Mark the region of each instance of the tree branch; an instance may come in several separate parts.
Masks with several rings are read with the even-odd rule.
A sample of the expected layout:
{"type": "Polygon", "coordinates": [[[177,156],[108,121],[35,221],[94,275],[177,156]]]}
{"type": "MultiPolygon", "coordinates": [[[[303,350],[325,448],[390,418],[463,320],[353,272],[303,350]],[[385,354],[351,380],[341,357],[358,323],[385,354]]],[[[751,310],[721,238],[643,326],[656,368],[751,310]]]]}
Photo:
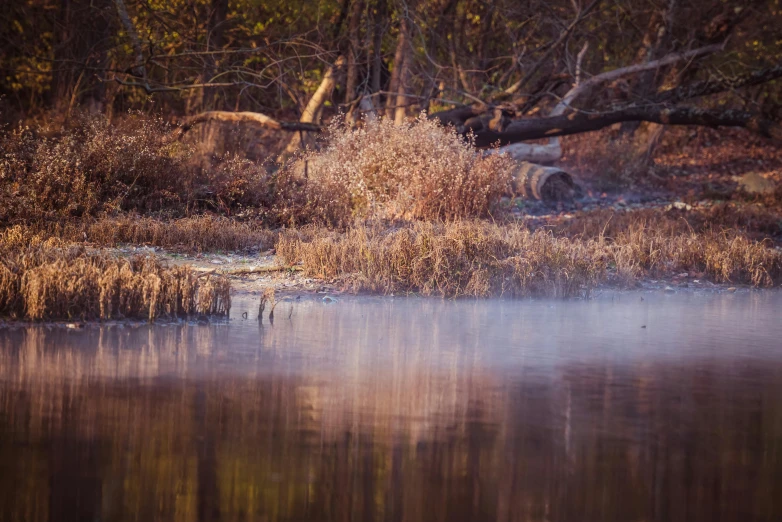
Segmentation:
{"type": "Polygon", "coordinates": [[[207,111],[185,119],[175,132],[174,139],[179,139],[195,125],[211,121],[217,121],[233,123],[249,123],[259,125],[263,127],[275,130],[288,131],[306,131],[317,132],[321,130],[321,125],[313,123],[280,121],[261,113],[251,112],[207,111]]]}
{"type": "Polygon", "coordinates": [[[776,66],[755,71],[743,75],[726,78],[713,78],[660,92],[651,97],[649,102],[657,104],[668,103],[674,103],[684,100],[716,94],[741,88],[755,86],[782,78],[782,64],[776,66]]]}
{"type": "Polygon", "coordinates": [[[486,147],[498,142],[503,145],[530,140],[588,132],[598,130],[620,122],[643,121],[667,125],[696,125],[710,127],[742,127],[767,138],[782,142],[782,127],[777,123],[763,119],[754,114],[737,110],[714,111],[692,108],[633,107],[604,113],[574,113],[546,118],[515,121],[508,126],[504,132],[497,132],[485,129],[475,133],[475,146],[486,147]]]}
{"type": "Polygon", "coordinates": [[[719,51],[724,47],[720,44],[716,44],[689,51],[682,53],[671,53],[657,60],[625,67],[599,74],[573,87],[562,99],[552,112],[550,116],[555,116],[563,114],[568,108],[572,108],[572,105],[575,100],[597,86],[617,79],[621,77],[653,69],[656,69],[679,62],[719,51]]]}

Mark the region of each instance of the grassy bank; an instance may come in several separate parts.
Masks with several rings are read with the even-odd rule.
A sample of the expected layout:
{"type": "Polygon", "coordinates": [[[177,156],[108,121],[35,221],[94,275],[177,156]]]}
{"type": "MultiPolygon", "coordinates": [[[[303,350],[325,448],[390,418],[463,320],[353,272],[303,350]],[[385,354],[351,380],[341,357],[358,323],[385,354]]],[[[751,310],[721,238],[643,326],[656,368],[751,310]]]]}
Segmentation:
{"type": "Polygon", "coordinates": [[[541,219],[514,213],[502,200],[510,185],[511,160],[499,155],[482,156],[451,130],[422,119],[399,126],[383,120],[352,129],[336,123],[320,151],[306,151],[286,164],[255,163],[233,157],[197,158],[191,146],[171,139],[171,129],[157,121],[129,119],[115,125],[88,119],[55,131],[18,129],[0,134],[0,221],[6,225],[0,237],[0,316],[30,319],[146,317],[225,313],[230,305],[229,282],[217,276],[196,276],[190,268],[169,266],[154,256],[122,258],[115,247],[141,244],[179,253],[240,252],[248,256],[274,248],[282,266],[299,266],[304,277],[337,282],[349,291],[455,296],[587,296],[601,284],[630,287],[647,278],[672,279],[685,273],[689,279],[767,287],[782,284],[782,254],[774,246],[782,236],[782,214],[776,194],[678,209],[642,208],[633,211],[601,210],[551,214],[541,219]]]}
{"type": "Polygon", "coordinates": [[[437,224],[418,222],[392,228],[361,225],[342,233],[320,229],[307,229],[282,233],[277,243],[277,252],[284,264],[301,264],[307,276],[340,280],[352,291],[391,292],[414,292],[428,295],[484,297],[494,295],[527,296],[566,296],[589,295],[594,288],[604,283],[628,287],[645,278],[664,278],[684,273],[719,283],[747,284],[766,288],[782,282],[782,253],[737,231],[683,231],[669,223],[627,218],[628,224],[610,236],[603,232],[591,237],[583,234],[567,237],[545,229],[532,230],[520,225],[474,221],[437,224]]]}
{"type": "Polygon", "coordinates": [[[273,248],[278,233],[256,221],[245,222],[226,217],[207,214],[189,217],[164,219],[127,214],[120,215],[52,223],[40,222],[19,228],[40,237],[61,239],[72,242],[82,242],[99,247],[118,247],[126,245],[142,245],[162,248],[174,252],[185,252],[189,253],[222,251],[229,252],[255,253],[273,248]]]}

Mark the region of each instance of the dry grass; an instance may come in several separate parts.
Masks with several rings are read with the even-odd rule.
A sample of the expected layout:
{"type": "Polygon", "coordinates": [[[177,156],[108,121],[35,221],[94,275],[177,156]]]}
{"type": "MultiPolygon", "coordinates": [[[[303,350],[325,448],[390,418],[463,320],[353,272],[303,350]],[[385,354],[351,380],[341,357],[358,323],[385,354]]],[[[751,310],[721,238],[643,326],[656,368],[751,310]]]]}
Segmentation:
{"type": "Polygon", "coordinates": [[[275,170],[274,166],[231,156],[208,159],[196,154],[193,146],[173,140],[172,129],[158,120],[129,116],[114,125],[100,118],[77,117],[65,129],[20,128],[0,133],[0,222],[15,223],[58,222],[126,212],[145,214],[162,211],[171,216],[185,216],[206,211],[227,215],[248,214],[270,226],[315,223],[336,226],[350,225],[357,218],[451,219],[489,216],[509,186],[511,168],[508,158],[495,155],[483,158],[455,132],[423,118],[400,127],[387,120],[368,122],[357,130],[335,123],[327,137],[330,143],[321,151],[304,153],[314,175],[305,180],[291,167],[275,170]]]}
{"type": "Polygon", "coordinates": [[[688,211],[673,209],[652,208],[629,211],[618,211],[611,209],[596,210],[578,215],[573,219],[558,218],[542,224],[559,236],[593,238],[602,235],[613,237],[632,228],[643,227],[656,230],[668,236],[690,232],[702,233],[717,230],[740,232],[749,238],[758,240],[782,238],[782,214],[761,205],[729,202],[706,207],[696,207],[688,211]]]}
{"type": "Polygon", "coordinates": [[[242,222],[221,216],[205,215],[170,220],[130,215],[111,216],[92,220],[72,221],[62,225],[58,224],[31,226],[30,230],[39,235],[64,239],[72,241],[83,241],[102,247],[115,247],[128,244],[153,246],[180,252],[212,252],[216,251],[255,252],[272,248],[277,234],[258,222],[242,222]]]}
{"type": "Polygon", "coordinates": [[[43,239],[39,236],[31,236],[19,227],[13,227],[0,234],[0,316],[16,319],[38,320],[109,319],[144,318],[152,321],[157,318],[196,315],[226,315],[230,307],[230,286],[225,278],[212,275],[197,275],[188,266],[168,267],[152,256],[137,256],[127,259],[99,251],[92,251],[53,238],[43,239]]]}
{"type": "Polygon", "coordinates": [[[511,295],[515,296],[534,295],[570,296],[588,294],[604,276],[606,261],[598,241],[573,241],[540,231],[534,233],[520,226],[500,226],[487,223],[470,221],[445,224],[417,222],[396,230],[360,225],[340,234],[324,230],[289,231],[281,234],[277,244],[277,251],[283,262],[290,264],[301,263],[307,275],[329,279],[342,278],[353,291],[365,290],[379,292],[417,292],[425,295],[468,296],[511,295]]]}
{"type": "Polygon", "coordinates": [[[307,275],[327,279],[341,279],[347,288],[354,291],[390,292],[416,292],[424,295],[467,296],[509,295],[514,296],[568,296],[587,295],[601,282],[630,285],[645,277],[669,277],[683,272],[721,283],[744,283],[759,286],[771,286],[782,282],[782,253],[735,231],[709,231],[698,233],[673,227],[665,228],[639,219],[610,235],[601,232],[593,236],[561,237],[548,230],[531,231],[518,225],[499,225],[474,221],[443,224],[417,222],[394,229],[359,225],[342,234],[314,228],[281,233],[276,250],[284,264],[300,264],[307,275]]]}
{"type": "Polygon", "coordinates": [[[487,217],[496,208],[501,196],[509,192],[512,167],[510,159],[499,155],[481,156],[453,130],[428,120],[423,115],[414,121],[397,126],[389,119],[366,121],[360,128],[353,128],[337,123],[330,129],[327,146],[321,151],[303,155],[309,166],[309,188],[310,205],[329,210],[325,220],[334,224],[347,224],[358,218],[395,219],[451,220],[469,217],[487,217]]]}
{"type": "Polygon", "coordinates": [[[207,161],[195,154],[195,147],[172,140],[171,128],[158,120],[129,116],[115,125],[99,118],[77,118],[66,128],[56,130],[19,128],[0,134],[0,221],[18,223],[45,220],[62,220],[122,211],[150,212],[164,210],[173,214],[184,215],[203,210],[215,211],[229,216],[250,208],[262,218],[274,221],[278,194],[297,194],[293,187],[283,187],[288,181],[259,163],[229,156],[207,161]]]}

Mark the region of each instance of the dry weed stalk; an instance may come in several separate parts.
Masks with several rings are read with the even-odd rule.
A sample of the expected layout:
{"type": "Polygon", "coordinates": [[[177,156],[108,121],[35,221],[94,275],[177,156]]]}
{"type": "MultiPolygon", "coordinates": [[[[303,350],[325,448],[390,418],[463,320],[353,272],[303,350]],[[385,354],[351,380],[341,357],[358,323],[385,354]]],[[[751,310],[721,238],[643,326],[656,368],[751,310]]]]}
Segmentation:
{"type": "Polygon", "coordinates": [[[258,320],[262,322],[262,316],[267,304],[270,304],[271,308],[270,310],[269,317],[270,321],[273,322],[273,318],[274,310],[277,304],[274,287],[268,287],[263,292],[260,300],[259,309],[258,320]]]}

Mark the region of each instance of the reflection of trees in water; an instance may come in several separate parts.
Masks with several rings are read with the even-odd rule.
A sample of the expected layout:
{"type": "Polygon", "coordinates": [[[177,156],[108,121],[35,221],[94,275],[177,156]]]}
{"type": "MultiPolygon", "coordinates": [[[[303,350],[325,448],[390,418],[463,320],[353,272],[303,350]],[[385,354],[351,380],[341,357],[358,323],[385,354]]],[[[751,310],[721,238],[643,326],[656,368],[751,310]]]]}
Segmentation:
{"type": "Polygon", "coordinates": [[[2,334],[0,344],[0,520],[86,519],[121,520],[496,520],[773,520],[780,511],[780,444],[782,432],[779,370],[750,362],[732,367],[705,360],[687,367],[655,361],[638,367],[561,365],[557,373],[521,372],[513,377],[462,364],[434,366],[429,359],[402,350],[377,363],[362,361],[335,377],[314,367],[299,372],[263,372],[264,361],[228,376],[200,365],[199,357],[219,361],[221,336],[216,329],[179,326],[166,328],[98,329],[78,334],[89,338],[86,346],[61,330],[32,329],[2,334]],[[197,345],[214,347],[210,353],[199,351],[197,345]]]}

